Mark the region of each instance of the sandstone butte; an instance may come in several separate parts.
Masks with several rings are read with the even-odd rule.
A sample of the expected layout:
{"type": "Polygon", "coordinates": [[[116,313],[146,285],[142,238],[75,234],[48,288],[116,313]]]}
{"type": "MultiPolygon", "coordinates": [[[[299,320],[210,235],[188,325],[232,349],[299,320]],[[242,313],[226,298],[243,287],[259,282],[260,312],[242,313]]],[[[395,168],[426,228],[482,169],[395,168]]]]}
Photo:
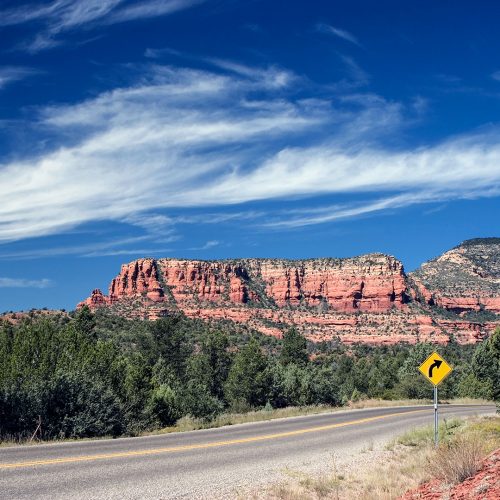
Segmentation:
{"type": "Polygon", "coordinates": [[[402,263],[390,255],[370,254],[352,258],[335,259],[331,258],[299,260],[264,259],[247,259],[214,261],[144,258],[123,265],[120,272],[111,282],[107,296],[97,289],[76,307],[88,306],[93,310],[104,308],[128,318],[151,320],[180,311],[189,317],[207,320],[229,320],[246,325],[268,335],[281,336],[285,329],[294,324],[313,342],[339,340],[346,343],[392,344],[403,341],[414,343],[418,341],[448,342],[451,335],[460,343],[473,343],[483,339],[500,324],[500,238],[468,240],[412,273],[405,273],[402,263]]]}

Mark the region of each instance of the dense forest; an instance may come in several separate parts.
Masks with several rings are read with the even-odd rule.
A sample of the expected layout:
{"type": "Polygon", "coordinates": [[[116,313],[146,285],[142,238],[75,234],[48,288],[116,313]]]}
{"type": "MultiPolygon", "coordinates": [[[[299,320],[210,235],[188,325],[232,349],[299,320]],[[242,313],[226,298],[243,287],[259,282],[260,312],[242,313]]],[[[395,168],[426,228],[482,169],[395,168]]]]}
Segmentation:
{"type": "MultiPolygon", "coordinates": [[[[179,315],[163,318],[154,322],[130,321],[104,313],[92,314],[86,307],[71,315],[25,318],[16,325],[6,322],[0,323],[0,439],[24,440],[30,437],[37,428],[42,439],[131,435],[172,425],[184,415],[209,421],[222,412],[244,412],[252,409],[312,405],[340,406],[364,398],[431,398],[432,387],[417,371],[418,366],[436,347],[430,344],[373,347],[365,345],[347,346],[335,341],[321,344],[310,344],[293,328],[280,340],[242,331],[228,323],[208,324],[179,315]]],[[[453,341],[437,349],[455,369],[440,387],[440,398],[469,397],[500,400],[500,329],[489,338],[476,346],[462,346],[453,341]]]]}

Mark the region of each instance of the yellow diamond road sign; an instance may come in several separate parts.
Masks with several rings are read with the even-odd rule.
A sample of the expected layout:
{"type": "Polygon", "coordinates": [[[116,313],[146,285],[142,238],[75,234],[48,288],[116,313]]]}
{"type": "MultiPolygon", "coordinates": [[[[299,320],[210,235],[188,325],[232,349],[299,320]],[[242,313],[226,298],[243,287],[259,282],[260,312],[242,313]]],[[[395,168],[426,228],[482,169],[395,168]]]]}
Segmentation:
{"type": "Polygon", "coordinates": [[[420,365],[419,370],[433,385],[437,386],[450,374],[453,369],[440,355],[434,352],[420,365]]]}

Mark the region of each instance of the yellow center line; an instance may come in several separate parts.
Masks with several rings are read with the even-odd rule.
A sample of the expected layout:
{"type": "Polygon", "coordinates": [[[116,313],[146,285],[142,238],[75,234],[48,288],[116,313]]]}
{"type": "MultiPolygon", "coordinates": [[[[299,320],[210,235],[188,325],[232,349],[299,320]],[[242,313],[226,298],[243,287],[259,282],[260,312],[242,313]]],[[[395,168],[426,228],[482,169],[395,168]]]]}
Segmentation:
{"type": "Polygon", "coordinates": [[[388,414],[339,423],[319,426],[291,431],[264,435],[238,439],[188,445],[131,451],[69,457],[65,457],[43,460],[39,460],[11,463],[0,464],[0,469],[5,469],[29,467],[40,465],[61,464],[80,462],[87,462],[117,458],[133,457],[154,455],[200,449],[203,449],[248,443],[278,439],[310,433],[324,431],[347,426],[356,425],[392,417],[430,411],[427,409],[422,409],[388,414]]]}

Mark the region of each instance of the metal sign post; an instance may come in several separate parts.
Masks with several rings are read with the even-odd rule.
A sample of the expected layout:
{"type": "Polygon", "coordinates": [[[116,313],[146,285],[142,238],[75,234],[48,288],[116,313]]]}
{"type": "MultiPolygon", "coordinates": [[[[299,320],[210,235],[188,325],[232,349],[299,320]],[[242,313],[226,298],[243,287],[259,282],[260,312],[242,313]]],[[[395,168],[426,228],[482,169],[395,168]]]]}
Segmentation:
{"type": "Polygon", "coordinates": [[[437,389],[437,385],[435,385],[434,388],[434,443],[437,448],[438,445],[438,402],[437,389]]]}
{"type": "Polygon", "coordinates": [[[438,430],[438,399],[437,386],[450,374],[453,369],[440,355],[434,352],[420,365],[419,370],[424,376],[434,387],[434,440],[435,446],[438,446],[439,437],[438,430]]]}

